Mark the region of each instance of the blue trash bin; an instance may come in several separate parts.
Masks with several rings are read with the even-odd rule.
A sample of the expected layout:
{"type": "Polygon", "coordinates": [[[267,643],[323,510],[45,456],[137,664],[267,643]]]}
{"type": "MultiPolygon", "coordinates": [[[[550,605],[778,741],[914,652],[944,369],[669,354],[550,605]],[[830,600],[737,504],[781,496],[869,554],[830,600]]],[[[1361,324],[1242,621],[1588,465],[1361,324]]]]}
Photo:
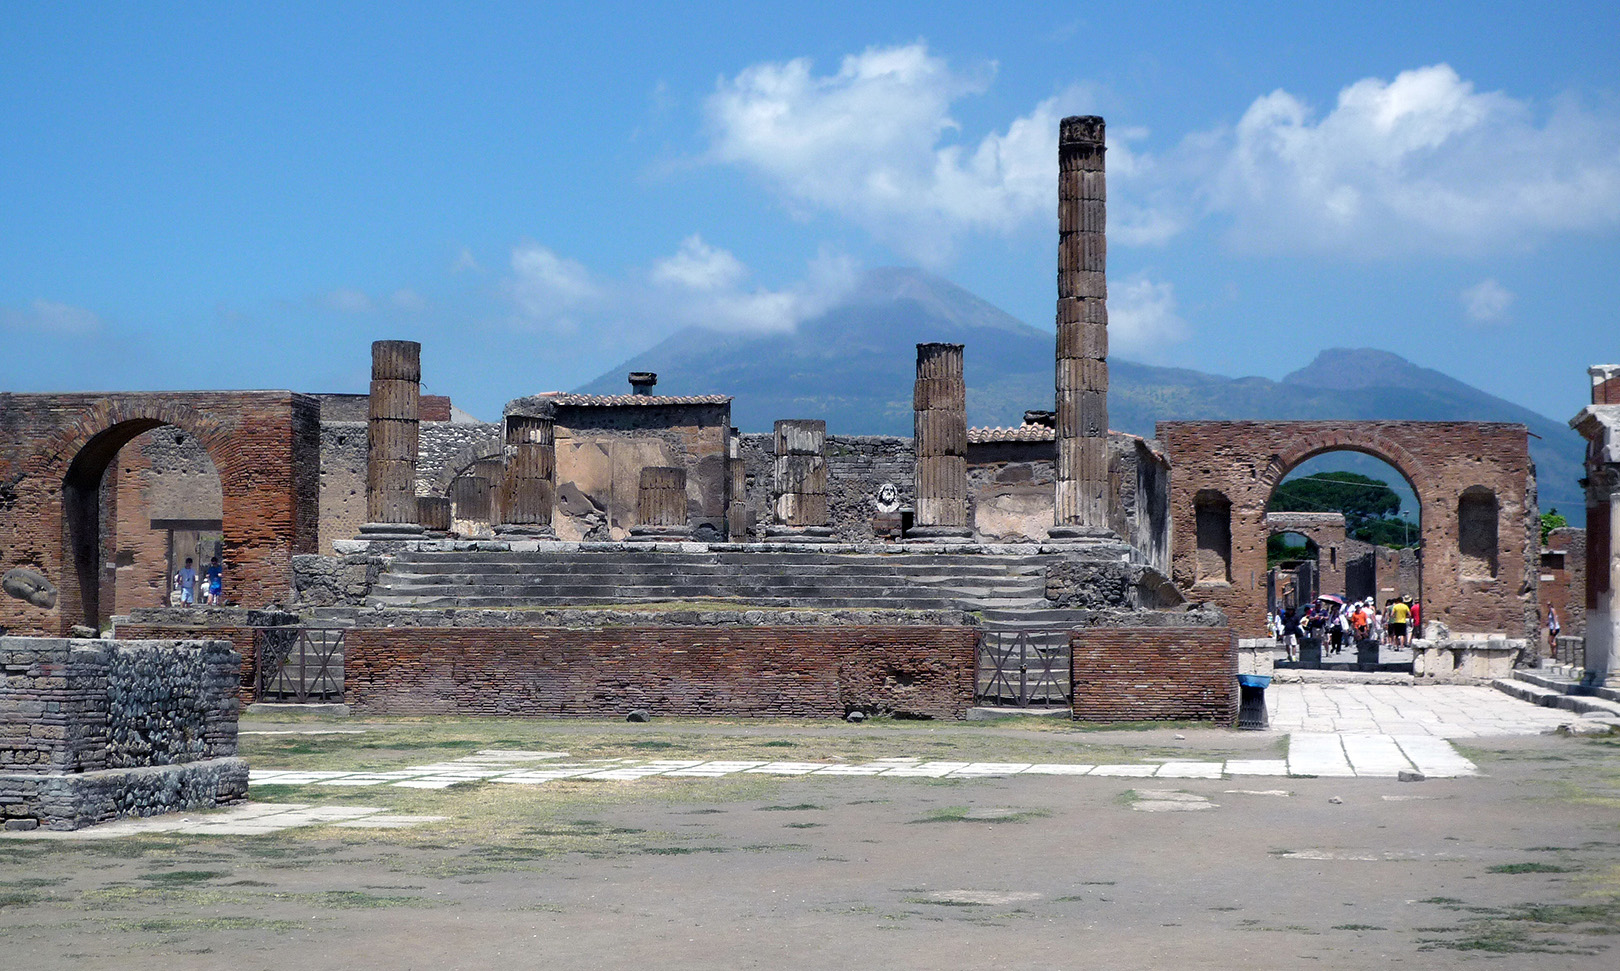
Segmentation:
{"type": "Polygon", "coordinates": [[[1240,709],[1238,715],[1237,728],[1248,730],[1262,730],[1267,728],[1269,724],[1264,694],[1272,679],[1269,675],[1237,675],[1240,688],[1240,709]]]}

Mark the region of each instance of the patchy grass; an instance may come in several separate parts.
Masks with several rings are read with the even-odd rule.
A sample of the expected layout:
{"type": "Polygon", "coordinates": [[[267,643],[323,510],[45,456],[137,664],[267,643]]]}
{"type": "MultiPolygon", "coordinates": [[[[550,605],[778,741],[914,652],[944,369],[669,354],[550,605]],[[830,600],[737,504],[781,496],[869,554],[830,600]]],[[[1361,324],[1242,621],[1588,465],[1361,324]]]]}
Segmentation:
{"type": "Polygon", "coordinates": [[[1004,809],[997,810],[975,809],[965,806],[948,806],[931,812],[920,818],[908,821],[913,824],[944,823],[985,823],[989,824],[1012,823],[1022,823],[1033,819],[1051,816],[1051,811],[1043,809],[1024,810],[1004,809]]]}
{"type": "Polygon", "coordinates": [[[180,870],[145,874],[138,875],[138,879],[151,882],[163,886],[181,886],[200,883],[232,875],[227,871],[180,870]]]}
{"type": "Polygon", "coordinates": [[[1572,871],[1568,868],[1561,866],[1536,862],[1524,862],[1519,863],[1494,865],[1487,868],[1487,872],[1503,874],[1543,873],[1566,873],[1572,871]]]}
{"type": "Polygon", "coordinates": [[[826,807],[820,805],[808,803],[801,803],[793,805],[774,805],[758,807],[758,811],[799,811],[824,810],[826,807]]]}

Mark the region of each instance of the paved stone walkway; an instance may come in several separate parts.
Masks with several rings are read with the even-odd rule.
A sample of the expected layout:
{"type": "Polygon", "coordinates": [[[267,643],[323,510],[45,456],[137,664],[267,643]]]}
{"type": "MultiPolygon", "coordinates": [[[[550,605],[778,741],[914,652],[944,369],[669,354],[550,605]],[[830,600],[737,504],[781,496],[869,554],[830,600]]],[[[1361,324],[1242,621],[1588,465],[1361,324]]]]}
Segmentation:
{"type": "Polygon", "coordinates": [[[1464,738],[1546,733],[1565,725],[1587,724],[1589,720],[1564,710],[1538,707],[1485,686],[1342,684],[1272,684],[1266,692],[1271,728],[1278,731],[1406,736],[1426,735],[1441,738],[1464,738]]]}
{"type": "Polygon", "coordinates": [[[298,803],[248,803],[201,815],[174,813],[142,818],[131,817],[89,828],[72,831],[39,830],[0,833],[0,838],[63,840],[100,840],[128,836],[173,833],[185,835],[264,835],[296,827],[324,825],[355,829],[394,829],[447,819],[442,816],[412,816],[392,814],[381,808],[353,806],[316,806],[298,803]]]}

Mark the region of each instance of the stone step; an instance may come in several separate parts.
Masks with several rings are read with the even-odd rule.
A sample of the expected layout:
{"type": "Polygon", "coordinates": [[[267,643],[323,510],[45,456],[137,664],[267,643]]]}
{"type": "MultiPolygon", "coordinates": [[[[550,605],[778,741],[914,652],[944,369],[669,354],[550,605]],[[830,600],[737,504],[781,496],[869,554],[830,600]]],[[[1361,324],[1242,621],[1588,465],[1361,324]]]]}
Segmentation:
{"type": "Polygon", "coordinates": [[[378,582],[404,588],[437,585],[487,585],[492,587],[543,584],[561,581],[629,585],[649,585],[685,582],[721,585],[799,585],[812,584],[829,587],[850,587],[881,583],[933,589],[943,587],[986,590],[1045,591],[1044,582],[1038,579],[1010,577],[969,577],[941,575],[923,577],[893,574],[873,574],[864,576],[783,574],[744,572],[720,574],[683,573],[583,573],[565,571],[556,573],[516,573],[512,574],[446,573],[416,575],[382,574],[378,582]]]}
{"type": "Polygon", "coordinates": [[[956,567],[940,564],[917,567],[896,566],[887,564],[810,564],[800,565],[687,563],[671,562],[645,563],[618,563],[598,560],[587,563],[554,562],[519,564],[484,564],[451,561],[435,564],[394,564],[386,572],[392,576],[429,577],[445,575],[513,576],[562,574],[585,575],[704,575],[725,576],[743,574],[810,576],[907,576],[922,580],[943,577],[965,577],[991,579],[1013,579],[1025,582],[1045,583],[1044,571],[1013,569],[975,564],[956,567]]]}
{"type": "Polygon", "coordinates": [[[1620,720],[1620,704],[1596,697],[1566,694],[1558,690],[1518,679],[1515,671],[1515,678],[1497,679],[1491,682],[1493,687],[1511,696],[1543,707],[1558,708],[1583,716],[1620,720]]]}
{"type": "Polygon", "coordinates": [[[378,596],[455,595],[469,593],[503,596],[547,595],[556,596],[603,596],[621,594],[748,597],[755,596],[817,596],[831,598],[847,596],[918,596],[928,598],[946,597],[979,601],[1017,599],[1034,599],[1031,591],[1014,588],[955,587],[946,585],[924,586],[902,582],[826,583],[737,581],[730,583],[709,583],[684,581],[644,583],[599,581],[570,578],[557,578],[557,582],[536,582],[532,579],[512,583],[452,582],[409,584],[379,582],[372,592],[378,596]]]}
{"type": "Polygon", "coordinates": [[[947,563],[1010,565],[1040,567],[1052,561],[1053,556],[1040,554],[954,553],[823,553],[806,546],[802,551],[675,551],[635,549],[522,552],[501,551],[401,552],[393,555],[393,562],[408,564],[445,562],[455,560],[484,563],[525,563],[603,559],[624,562],[655,562],[670,561],[697,562],[821,564],[871,562],[913,566],[947,563]]]}
{"type": "Polygon", "coordinates": [[[502,609],[525,607],[569,607],[653,604],[676,601],[696,601],[711,605],[716,609],[746,609],[753,607],[820,609],[878,609],[947,611],[964,609],[960,602],[947,599],[888,598],[874,597],[826,599],[677,597],[620,597],[598,601],[567,597],[518,597],[438,596],[404,597],[382,596],[368,601],[371,605],[383,607],[447,608],[479,608],[502,609]]]}
{"type": "Polygon", "coordinates": [[[1516,669],[1511,676],[1516,680],[1565,694],[1593,698],[1608,702],[1620,704],[1620,688],[1582,684],[1578,679],[1551,672],[1546,668],[1539,669],[1516,669]]]}

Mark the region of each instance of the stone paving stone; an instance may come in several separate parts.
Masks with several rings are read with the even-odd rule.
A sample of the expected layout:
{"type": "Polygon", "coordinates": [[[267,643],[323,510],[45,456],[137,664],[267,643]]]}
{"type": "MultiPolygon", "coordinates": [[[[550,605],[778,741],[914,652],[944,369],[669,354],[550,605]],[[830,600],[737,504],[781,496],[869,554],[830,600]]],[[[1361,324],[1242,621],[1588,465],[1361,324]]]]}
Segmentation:
{"type": "Polygon", "coordinates": [[[762,766],[767,763],[756,761],[713,761],[687,768],[673,770],[665,774],[670,776],[681,777],[717,777],[762,766]]]}
{"type": "Polygon", "coordinates": [[[1028,775],[1087,775],[1095,769],[1095,765],[1081,764],[1033,764],[1021,774],[1028,775]]]}
{"type": "Polygon", "coordinates": [[[999,763],[975,762],[949,773],[951,777],[979,777],[1002,776],[1020,773],[1030,767],[1030,763],[999,763]]]}
{"type": "Polygon", "coordinates": [[[813,774],[820,775],[845,776],[874,776],[888,771],[895,767],[894,763],[868,763],[866,764],[842,764],[828,765],[818,770],[813,774]]]}
{"type": "Polygon", "coordinates": [[[431,822],[445,821],[449,817],[425,815],[420,816],[387,814],[380,814],[334,824],[338,828],[399,829],[431,822]]]}
{"type": "Polygon", "coordinates": [[[750,773],[792,776],[805,775],[827,767],[825,763],[797,762],[789,762],[783,761],[763,764],[743,771],[750,773]]]}
{"type": "Polygon", "coordinates": [[[930,777],[937,778],[942,777],[960,768],[964,768],[971,763],[953,762],[927,762],[918,764],[900,765],[884,773],[882,777],[930,777]]]}
{"type": "Polygon", "coordinates": [[[1383,735],[1343,735],[1341,739],[1345,753],[1357,777],[1377,776],[1392,777],[1404,770],[1411,770],[1413,766],[1402,753],[1394,739],[1383,735]]]}
{"type": "Polygon", "coordinates": [[[1145,765],[1130,765],[1116,764],[1114,765],[1098,765],[1089,774],[1093,776],[1126,777],[1143,777],[1152,776],[1160,766],[1151,764],[1145,765]]]}
{"type": "Polygon", "coordinates": [[[1211,778],[1218,779],[1222,777],[1223,763],[1217,762],[1165,762],[1154,775],[1160,778],[1211,778]]]}
{"type": "Polygon", "coordinates": [[[1427,776],[1442,777],[1477,775],[1477,767],[1461,755],[1446,741],[1428,736],[1396,736],[1394,740],[1419,772],[1427,776]]]}
{"type": "Polygon", "coordinates": [[[1329,777],[1353,777],[1354,772],[1345,756],[1340,736],[1331,734],[1296,733],[1290,736],[1289,749],[1287,761],[1290,775],[1307,775],[1329,777]]]}
{"type": "Polygon", "coordinates": [[[1287,760],[1230,760],[1225,763],[1225,773],[1234,776],[1287,776],[1289,773],[1287,760]]]}

